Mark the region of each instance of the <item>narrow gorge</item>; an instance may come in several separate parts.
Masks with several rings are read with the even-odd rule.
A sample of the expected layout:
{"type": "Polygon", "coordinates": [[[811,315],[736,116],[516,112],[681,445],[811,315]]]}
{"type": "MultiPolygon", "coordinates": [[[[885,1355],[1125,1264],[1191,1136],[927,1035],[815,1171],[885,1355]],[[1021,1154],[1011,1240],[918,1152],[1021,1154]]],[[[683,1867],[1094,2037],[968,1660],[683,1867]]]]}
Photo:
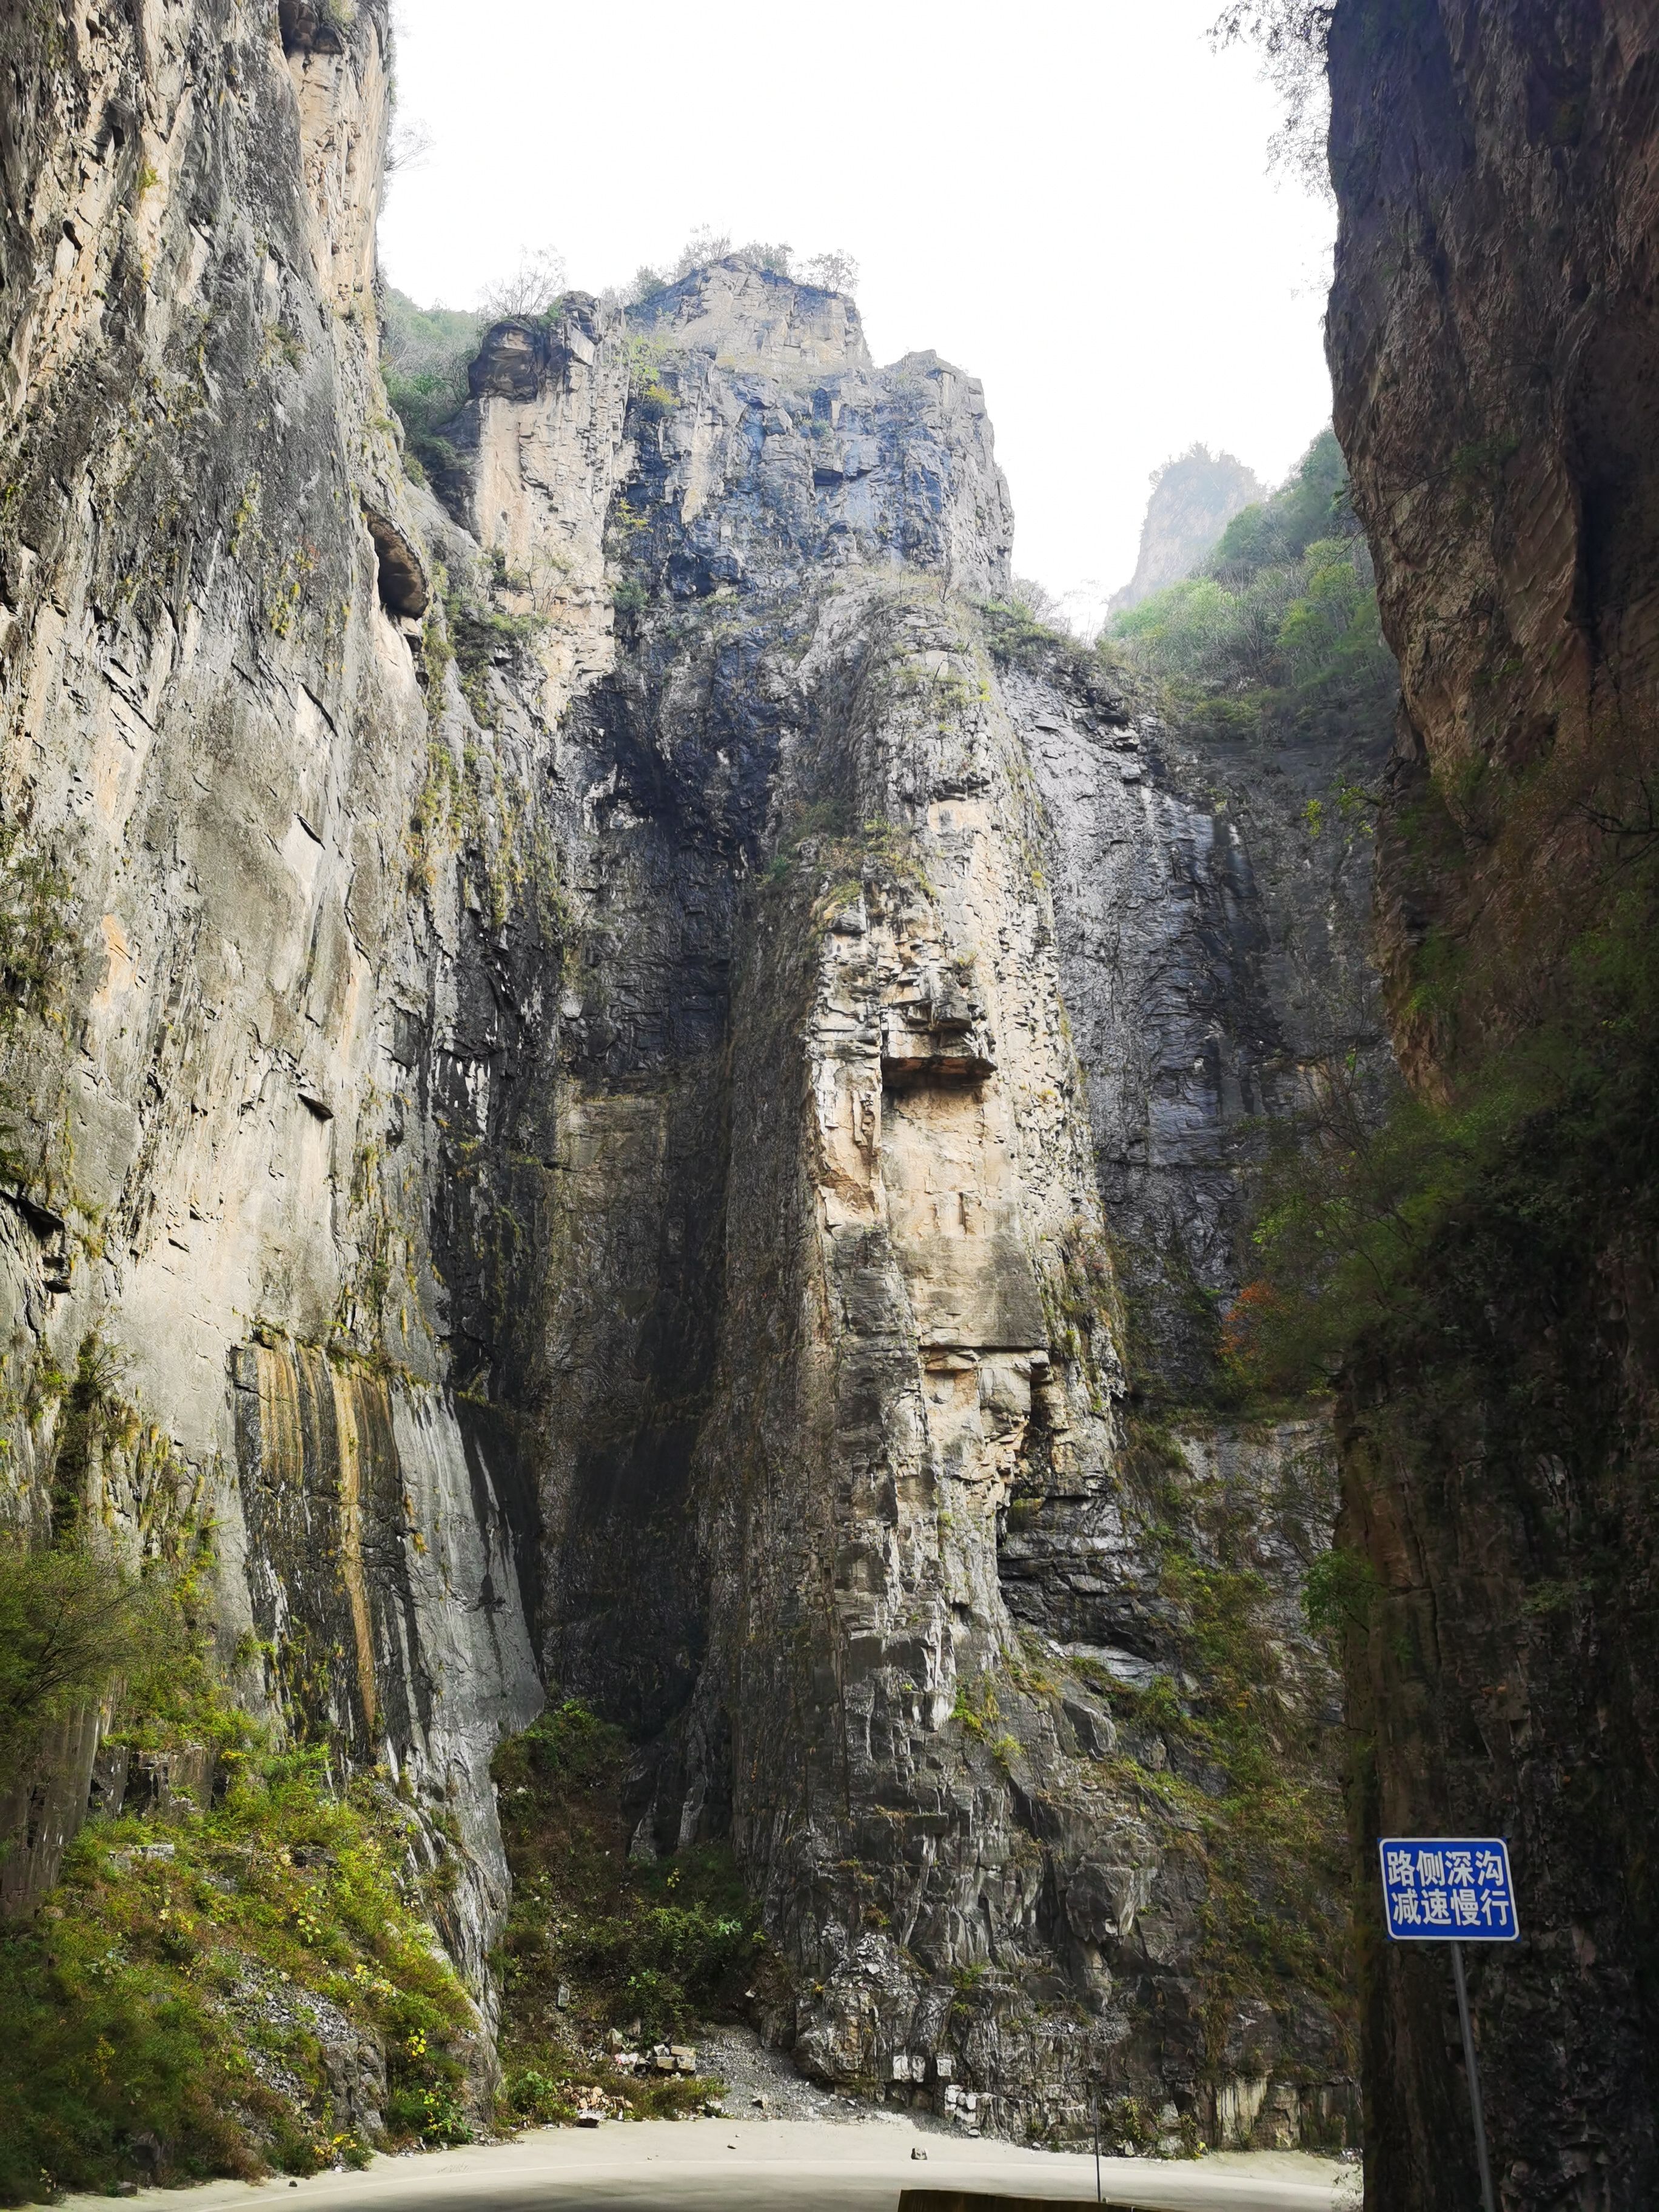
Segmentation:
{"type": "MultiPolygon", "coordinates": [[[[1328,27],[1340,241],[1329,326],[1336,421],[1279,492],[1197,448],[1167,474],[1133,586],[1097,647],[1036,621],[1012,576],[1013,515],[980,383],[929,351],[875,365],[854,298],[726,252],[627,301],[580,292],[482,326],[453,401],[410,430],[383,374],[392,307],[374,257],[392,87],[388,0],[72,0],[0,21],[0,1517],[27,1604],[125,1625],[94,1695],[56,1692],[32,1736],[0,1671],[0,1912],[68,2113],[0,2171],[0,2195],[334,2162],[385,2142],[458,2142],[542,2107],[523,2099],[514,1977],[543,1942],[524,1838],[537,1757],[602,1729],[617,1859],[661,1892],[716,1861],[745,1901],[731,2010],[814,2082],[929,2112],[969,2090],[986,2133],[1079,2144],[1098,2093],[1111,2140],[1145,2151],[1357,2147],[1384,2212],[1468,2200],[1454,2018],[1431,1960],[1371,1942],[1376,1832],[1462,1818],[1510,1834],[1546,1938],[1482,1977],[1506,2206],[1636,2206],[1592,2141],[1651,2174],[1644,1607],[1648,1118],[1571,1022],[1640,1037],[1652,678],[1652,28],[1633,7],[1534,41],[1515,9],[1341,0],[1328,27]],[[99,2006],[155,2007],[165,1984],[219,2070],[161,2127],[74,2042],[99,2006]],[[153,1884],[151,1932],[81,1941],[124,1882],[153,1884]],[[1560,1805],[1597,1806],[1596,1871],[1569,1895],[1560,1805]],[[1362,1298],[1352,1286],[1382,1249],[1364,1210],[1431,1228],[1362,1298]],[[1219,599],[1273,635],[1222,669],[1211,618],[1219,599]],[[1314,1170],[1252,1230],[1310,1126],[1314,1170]]],[[[545,2049],[600,2060],[652,1999],[572,2000],[557,1972],[545,2049]]]]}

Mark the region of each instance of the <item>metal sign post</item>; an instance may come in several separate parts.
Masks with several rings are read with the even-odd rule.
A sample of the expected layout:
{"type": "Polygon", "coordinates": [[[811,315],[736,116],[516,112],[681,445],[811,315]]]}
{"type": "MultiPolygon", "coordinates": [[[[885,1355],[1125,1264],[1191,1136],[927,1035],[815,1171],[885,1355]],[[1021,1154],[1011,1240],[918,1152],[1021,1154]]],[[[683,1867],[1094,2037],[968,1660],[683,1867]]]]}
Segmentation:
{"type": "Polygon", "coordinates": [[[1506,1844],[1503,1838],[1389,1838],[1379,1841],[1388,1936],[1395,1942],[1446,1942],[1450,1945],[1484,2212],[1496,2212],[1474,2043],[1462,1951],[1463,1942],[1513,1942],[1520,1930],[1506,1844]]]}
{"type": "Polygon", "coordinates": [[[1462,2034],[1474,2122],[1484,2212],[1496,2212],[1477,2065],[1461,1943],[1454,1939],[1450,1947],[1459,2009],[1462,2034]]]}

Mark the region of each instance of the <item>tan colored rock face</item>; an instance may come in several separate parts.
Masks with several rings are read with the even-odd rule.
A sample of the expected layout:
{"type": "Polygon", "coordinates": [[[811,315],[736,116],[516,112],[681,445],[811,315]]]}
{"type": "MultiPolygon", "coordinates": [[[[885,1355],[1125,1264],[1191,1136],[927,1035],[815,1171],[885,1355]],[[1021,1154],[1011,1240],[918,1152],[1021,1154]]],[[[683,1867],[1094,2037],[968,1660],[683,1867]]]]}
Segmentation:
{"type": "Polygon", "coordinates": [[[713,354],[726,367],[764,366],[774,374],[869,368],[870,359],[854,301],[840,294],[797,285],[737,256],[699,270],[647,303],[638,317],[642,325],[678,349],[713,354]]]}
{"type": "MultiPolygon", "coordinates": [[[[904,678],[921,671],[976,702],[927,731],[933,783],[911,791],[892,829],[904,842],[896,866],[872,855],[823,939],[817,991],[805,1028],[820,1266],[833,1289],[816,1325],[832,1364],[848,1362],[847,1335],[878,1325],[904,1348],[882,1391],[892,1391],[890,1479],[928,1513],[913,1533],[921,1557],[890,1550],[887,1577],[872,1580],[883,1538],[863,1536],[854,1601],[860,1615],[878,1594],[903,1617],[915,1604],[937,1605],[947,1587],[972,1615],[952,1630],[938,1616],[924,1632],[930,1677],[949,1693],[960,1663],[980,1663],[1008,1627],[996,1590],[995,1513],[1006,1502],[1030,1419],[1033,1369],[1048,1370],[1049,1331],[1039,1277],[1041,1241],[1062,1224],[1099,1237],[1097,1203],[1064,1101],[1077,1087],[1058,1022],[1047,902],[1020,865],[1018,800],[1006,778],[1008,735],[970,642],[945,609],[865,586],[835,613],[808,661],[840,635],[888,647],[880,697],[915,698],[904,678]],[[930,1599],[916,1576],[945,1576],[930,1599]]],[[[863,774],[852,812],[868,820],[914,732],[920,711],[906,702],[845,733],[863,774]]],[[[1092,1432],[1098,1480],[1109,1461],[1109,1437],[1079,1385],[1076,1422],[1092,1432]]],[[[763,1251],[733,1255],[736,1266],[766,1265],[763,1251]]]]}
{"type": "Polygon", "coordinates": [[[504,324],[491,332],[472,375],[473,401],[458,433],[470,453],[465,513],[477,543],[503,565],[505,611],[540,623],[536,650],[548,677],[540,711],[553,726],[571,700],[614,665],[611,597],[603,543],[607,513],[626,470],[623,422],[629,374],[624,349],[605,341],[608,325],[591,303],[568,309],[556,332],[523,324],[504,324]]]}
{"type": "MultiPolygon", "coordinates": [[[[1007,589],[1012,519],[978,384],[931,354],[873,369],[851,302],[725,263],[626,324],[586,299],[488,334],[430,497],[404,482],[369,354],[374,146],[384,118],[384,20],[365,4],[344,33],[308,8],[230,13],[214,77],[187,85],[179,46],[76,48],[31,113],[33,197],[3,231],[18,385],[0,525],[9,813],[61,878],[70,931],[50,1021],[7,1017],[4,1074],[27,1107],[29,1186],[0,1209],[20,1518],[84,1506],[136,1551],[163,1510],[216,1516],[223,1650],[269,1646],[237,1692],[458,1807],[470,1868],[449,1938],[481,1981],[501,1887],[487,1754],[553,1685],[627,1721],[639,1739],[638,1850],[732,1837],[796,1990],[767,2021],[817,2070],[867,2086],[967,2078],[1001,2100],[994,2118],[1076,2120],[1089,2070],[1214,2118],[1224,2085],[1279,2070],[1341,2106],[1340,2029],[1279,1984],[1210,2021],[1205,1863],[1181,1843],[1215,1778],[1176,1755],[1126,1692],[1176,1679],[1193,1622],[1164,1584],[1157,1516],[1204,1523],[1209,1559],[1279,1525],[1262,1454],[1192,1445],[1150,1503],[1132,1494],[1119,1304],[1085,1085],[1061,999],[1062,933],[1098,964],[1109,928],[1055,907],[1057,840],[1033,781],[1030,708],[1071,710],[989,660],[975,601],[1007,589]],[[64,1500],[62,1401],[29,1388],[111,1343],[156,1425],[142,1449],[100,1436],[64,1500]],[[143,94],[144,140],[104,155],[117,94],[143,94]],[[56,249],[76,179],[97,222],[69,258],[56,249]]],[[[1319,1663],[1297,1624],[1292,1548],[1260,1539],[1287,1706],[1304,1712],[1319,1663]]]]}
{"type": "MultiPolygon", "coordinates": [[[[731,1735],[732,1822],[804,1984],[787,2026],[808,2065],[834,2079],[885,2078],[894,2053],[943,2051],[958,1975],[988,1972],[1003,1993],[996,2021],[957,2041],[1023,2111],[1072,2097],[1103,2036],[1120,2081],[1134,2081],[1156,1999],[1193,1970],[1194,1897],[1145,1801],[1096,1765],[1118,1742],[1114,1720],[1087,1691],[1030,1687],[1064,1653],[1011,1613],[1003,1556],[1015,1515],[1079,1547],[1095,1605],[1126,1601],[1140,1541],[1126,1485],[1114,1295],[1080,1078],[1062,1014],[1042,823],[1019,739],[965,611],[909,586],[860,582],[825,603],[799,669],[828,711],[785,750],[777,806],[835,782],[847,831],[800,841],[799,871],[763,916],[734,1022],[733,1182],[726,1221],[727,1338],[698,1455],[713,1569],[710,1661],[697,1701],[720,1699],[731,1735]],[[1046,1974],[1067,1994],[1049,2026],[1016,1993],[1046,1974]]],[[[658,1836],[684,1832],[685,1810],[671,1800],[657,1814],[658,1836]]],[[[1079,1640],[1073,1648],[1110,1665],[1127,1656],[1079,1640]]],[[[1180,2066],[1167,2024],[1156,2065],[1180,2066]]]]}
{"type": "Polygon", "coordinates": [[[480,1995],[501,1885],[486,1762],[499,1729],[529,1718],[539,1698],[507,1519],[463,1437],[441,1382],[441,1290],[428,1263],[426,1208],[434,1152],[399,1042],[401,1012],[441,991],[442,941],[460,902],[453,877],[419,916],[410,907],[407,832],[428,777],[428,708],[406,622],[425,585],[421,540],[373,359],[373,246],[386,118],[388,33],[383,10],[366,4],[331,52],[276,44],[270,10],[225,9],[206,47],[190,9],[148,10],[137,33],[72,14],[49,52],[9,55],[31,88],[17,126],[31,189],[5,220],[6,321],[13,371],[0,471],[9,495],[0,533],[5,820],[51,872],[64,944],[47,1024],[6,1027],[5,1085],[22,1112],[26,1179],[47,1212],[9,1204],[0,1230],[15,1517],[37,1528],[78,1504],[129,1559],[156,1549],[179,1520],[216,1524],[221,1656],[260,1641],[273,1655],[232,1670],[246,1702],[336,1734],[350,1757],[391,1760],[421,1793],[454,1790],[471,1850],[449,1936],[480,1995]],[[40,1382],[89,1358],[109,1360],[112,1393],[134,1411],[85,1441],[80,1498],[57,1496],[75,1411],[40,1382]],[[308,1668],[306,1639],[325,1629],[346,1663],[308,1668]]]}

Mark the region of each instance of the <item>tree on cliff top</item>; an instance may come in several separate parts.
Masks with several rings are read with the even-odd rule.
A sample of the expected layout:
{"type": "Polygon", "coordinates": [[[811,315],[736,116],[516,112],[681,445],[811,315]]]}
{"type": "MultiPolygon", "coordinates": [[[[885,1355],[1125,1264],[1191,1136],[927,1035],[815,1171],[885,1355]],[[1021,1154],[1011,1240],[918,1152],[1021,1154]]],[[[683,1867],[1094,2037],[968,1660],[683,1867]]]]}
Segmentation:
{"type": "Polygon", "coordinates": [[[416,471],[443,464],[448,459],[435,432],[462,406],[468,395],[467,367],[477,352],[486,320],[481,313],[437,307],[423,309],[393,288],[386,287],[380,300],[381,368],[390,403],[404,427],[409,461],[416,471]]]}
{"type": "Polygon", "coordinates": [[[705,225],[694,232],[665,271],[647,264],[641,264],[626,296],[628,305],[642,305],[695,272],[732,257],[740,259],[772,275],[819,289],[852,295],[860,275],[858,259],[841,247],[832,247],[799,262],[790,244],[754,240],[734,248],[730,236],[705,225]]]}
{"type": "Polygon", "coordinates": [[[1240,42],[1257,46],[1262,53],[1262,74],[1285,103],[1285,119],[1269,142],[1269,167],[1283,167],[1304,185],[1328,198],[1331,196],[1327,147],[1330,103],[1325,61],[1335,0],[1231,0],[1211,28],[1210,41],[1217,51],[1240,42]]]}
{"type": "Polygon", "coordinates": [[[566,268],[562,256],[551,246],[523,252],[514,270],[486,289],[479,297],[479,313],[489,324],[515,317],[532,318],[547,314],[562,295],[566,282],[566,268]]]}

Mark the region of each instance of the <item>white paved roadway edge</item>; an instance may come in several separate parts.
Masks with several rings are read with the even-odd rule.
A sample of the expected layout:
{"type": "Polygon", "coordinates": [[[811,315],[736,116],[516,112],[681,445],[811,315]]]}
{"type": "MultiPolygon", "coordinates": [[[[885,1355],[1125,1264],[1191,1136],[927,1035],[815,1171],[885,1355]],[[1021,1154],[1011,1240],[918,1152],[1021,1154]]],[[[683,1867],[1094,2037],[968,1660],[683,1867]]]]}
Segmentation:
{"type": "MultiPolygon", "coordinates": [[[[1091,2203],[1097,2192],[1093,2157],[1023,2149],[993,2140],[954,2139],[890,2114],[858,2127],[807,2121],[712,2120],[608,2124],[596,2130],[539,2129],[501,2144],[376,2160],[361,2172],[328,2172],[293,2185],[280,2178],[260,2185],[216,2181],[180,2191],[148,2189],[128,2201],[149,2212],[534,2212],[605,2207],[629,2212],[894,2212],[902,2188],[963,2188],[1091,2203]]],[[[1358,2212],[1358,2171],[1337,2161],[1294,2154],[1219,2154],[1190,2163],[1103,2158],[1100,2172],[1105,2202],[1149,2212],[1358,2212]]],[[[72,2212],[110,2212],[109,2197],[70,2197],[72,2212]]]]}

